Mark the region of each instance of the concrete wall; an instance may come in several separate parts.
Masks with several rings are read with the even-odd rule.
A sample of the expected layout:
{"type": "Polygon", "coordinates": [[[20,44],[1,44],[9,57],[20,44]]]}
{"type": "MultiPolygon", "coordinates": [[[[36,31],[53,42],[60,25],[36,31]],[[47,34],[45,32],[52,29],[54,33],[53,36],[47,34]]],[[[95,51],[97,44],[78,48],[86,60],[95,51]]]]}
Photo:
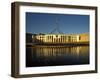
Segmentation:
{"type": "Polygon", "coordinates": [[[83,33],[85,34],[80,34],[79,37],[79,42],[89,42],[89,34],[87,33],[83,33]]]}

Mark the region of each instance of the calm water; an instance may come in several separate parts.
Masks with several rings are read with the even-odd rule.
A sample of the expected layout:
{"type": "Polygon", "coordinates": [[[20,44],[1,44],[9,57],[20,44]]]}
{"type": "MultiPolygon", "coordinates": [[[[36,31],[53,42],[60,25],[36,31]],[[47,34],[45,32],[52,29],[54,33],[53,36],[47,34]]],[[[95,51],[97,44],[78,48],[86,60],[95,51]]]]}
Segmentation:
{"type": "Polygon", "coordinates": [[[26,50],[26,67],[34,67],[39,66],[37,67],[42,66],[51,66],[66,65],[74,65],[85,64],[89,64],[89,46],[77,46],[71,47],[73,46],[68,47],[64,46],[37,46],[35,47],[27,47],[26,50]]]}

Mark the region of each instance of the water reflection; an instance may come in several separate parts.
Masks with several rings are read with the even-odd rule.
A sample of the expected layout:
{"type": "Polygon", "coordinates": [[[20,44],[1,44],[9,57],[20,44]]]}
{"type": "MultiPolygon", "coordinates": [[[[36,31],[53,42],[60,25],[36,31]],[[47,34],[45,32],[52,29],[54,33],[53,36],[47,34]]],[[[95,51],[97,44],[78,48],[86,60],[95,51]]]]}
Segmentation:
{"type": "Polygon", "coordinates": [[[30,67],[41,66],[49,66],[64,65],[74,65],[85,64],[89,64],[89,46],[68,46],[70,47],[62,46],[36,46],[34,47],[27,47],[26,52],[26,67],[30,67]]]}

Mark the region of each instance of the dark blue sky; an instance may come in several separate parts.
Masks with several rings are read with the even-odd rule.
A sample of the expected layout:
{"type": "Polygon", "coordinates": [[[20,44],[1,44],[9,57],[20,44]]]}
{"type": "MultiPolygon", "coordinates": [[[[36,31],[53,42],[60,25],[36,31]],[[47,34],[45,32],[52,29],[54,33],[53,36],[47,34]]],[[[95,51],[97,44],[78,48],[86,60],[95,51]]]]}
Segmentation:
{"type": "Polygon", "coordinates": [[[29,33],[49,33],[56,28],[56,27],[58,24],[59,28],[61,31],[62,32],[67,34],[68,32],[68,34],[79,33],[89,32],[89,15],[77,15],[71,14],[73,15],[69,14],[54,14],[48,13],[50,14],[46,13],[34,13],[26,12],[26,32],[29,33]],[[56,24],[57,21],[57,25],[56,24]]]}

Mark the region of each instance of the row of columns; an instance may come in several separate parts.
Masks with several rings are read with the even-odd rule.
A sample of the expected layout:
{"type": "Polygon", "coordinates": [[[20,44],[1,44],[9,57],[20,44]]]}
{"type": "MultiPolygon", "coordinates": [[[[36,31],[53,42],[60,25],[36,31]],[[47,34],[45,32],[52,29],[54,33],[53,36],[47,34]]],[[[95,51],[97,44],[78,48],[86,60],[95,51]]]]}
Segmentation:
{"type": "Polygon", "coordinates": [[[60,43],[73,42],[77,42],[77,36],[72,37],[70,36],[57,37],[53,37],[47,38],[49,37],[48,35],[45,39],[45,42],[49,42],[60,43]]]}
{"type": "Polygon", "coordinates": [[[35,39],[39,42],[45,42],[58,43],[69,43],[67,42],[71,43],[69,42],[76,42],[80,40],[78,38],[80,37],[74,36],[61,36],[57,35],[56,37],[56,35],[52,35],[48,36],[44,35],[45,36],[39,36],[35,39]]]}

